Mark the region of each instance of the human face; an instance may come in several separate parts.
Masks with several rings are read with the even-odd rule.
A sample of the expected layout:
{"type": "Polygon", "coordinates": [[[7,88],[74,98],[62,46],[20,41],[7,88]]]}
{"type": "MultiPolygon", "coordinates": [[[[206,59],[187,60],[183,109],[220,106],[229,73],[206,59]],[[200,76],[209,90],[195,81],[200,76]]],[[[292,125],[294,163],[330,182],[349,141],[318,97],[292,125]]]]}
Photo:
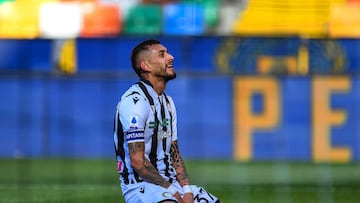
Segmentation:
{"type": "Polygon", "coordinates": [[[174,61],[174,57],[170,54],[168,53],[167,48],[160,44],[154,44],[149,48],[150,52],[151,53],[148,61],[151,67],[151,74],[156,77],[158,78],[162,78],[166,81],[176,78],[176,74],[173,67],[174,61]]]}

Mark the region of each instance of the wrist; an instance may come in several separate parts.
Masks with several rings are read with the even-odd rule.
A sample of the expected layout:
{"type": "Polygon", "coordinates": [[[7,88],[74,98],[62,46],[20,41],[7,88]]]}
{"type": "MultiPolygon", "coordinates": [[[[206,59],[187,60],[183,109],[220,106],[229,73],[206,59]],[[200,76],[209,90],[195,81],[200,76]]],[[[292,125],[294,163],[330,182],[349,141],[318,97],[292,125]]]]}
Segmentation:
{"type": "Polygon", "coordinates": [[[184,193],[193,193],[190,185],[184,185],[182,188],[184,193]]]}
{"type": "Polygon", "coordinates": [[[177,190],[172,184],[167,188],[172,195],[174,195],[177,191],[177,190]]]}

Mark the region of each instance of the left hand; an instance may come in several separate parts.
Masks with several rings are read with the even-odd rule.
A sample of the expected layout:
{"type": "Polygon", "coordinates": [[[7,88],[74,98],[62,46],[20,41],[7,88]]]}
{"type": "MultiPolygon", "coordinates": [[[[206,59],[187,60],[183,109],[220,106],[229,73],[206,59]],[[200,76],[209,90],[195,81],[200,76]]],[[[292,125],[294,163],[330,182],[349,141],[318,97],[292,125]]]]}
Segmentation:
{"type": "Polygon", "coordinates": [[[185,193],[183,197],[183,199],[184,203],[193,203],[194,202],[194,198],[192,193],[185,193]]]}

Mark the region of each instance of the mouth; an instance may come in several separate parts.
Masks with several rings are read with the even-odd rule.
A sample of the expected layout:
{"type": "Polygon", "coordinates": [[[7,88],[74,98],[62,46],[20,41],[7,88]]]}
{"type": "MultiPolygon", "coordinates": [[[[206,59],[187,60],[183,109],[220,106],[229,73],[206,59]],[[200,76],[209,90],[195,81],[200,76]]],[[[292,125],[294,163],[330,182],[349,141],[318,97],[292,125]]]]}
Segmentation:
{"type": "Polygon", "coordinates": [[[168,64],[167,67],[167,69],[173,69],[173,64],[168,64]]]}

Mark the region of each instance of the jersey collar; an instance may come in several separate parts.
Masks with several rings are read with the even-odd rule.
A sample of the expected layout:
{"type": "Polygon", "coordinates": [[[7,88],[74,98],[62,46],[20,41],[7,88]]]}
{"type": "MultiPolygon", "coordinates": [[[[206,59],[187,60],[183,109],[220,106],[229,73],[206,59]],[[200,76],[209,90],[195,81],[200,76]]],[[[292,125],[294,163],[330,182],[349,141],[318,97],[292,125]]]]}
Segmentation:
{"type": "MultiPolygon", "coordinates": [[[[140,79],[140,82],[142,82],[146,84],[146,88],[147,88],[151,96],[155,98],[159,97],[159,96],[154,89],[152,84],[150,83],[151,82],[145,79],[140,79]]],[[[160,95],[160,98],[162,95],[164,94],[160,95]]]]}
{"type": "Polygon", "coordinates": [[[160,95],[157,94],[154,89],[152,84],[150,83],[151,82],[145,79],[141,78],[140,81],[151,87],[151,92],[154,97],[156,97],[164,95],[164,92],[160,95]]]}
{"type": "Polygon", "coordinates": [[[150,83],[151,82],[145,79],[141,79],[139,80],[150,86],[153,88],[152,84],[150,83]]]}

